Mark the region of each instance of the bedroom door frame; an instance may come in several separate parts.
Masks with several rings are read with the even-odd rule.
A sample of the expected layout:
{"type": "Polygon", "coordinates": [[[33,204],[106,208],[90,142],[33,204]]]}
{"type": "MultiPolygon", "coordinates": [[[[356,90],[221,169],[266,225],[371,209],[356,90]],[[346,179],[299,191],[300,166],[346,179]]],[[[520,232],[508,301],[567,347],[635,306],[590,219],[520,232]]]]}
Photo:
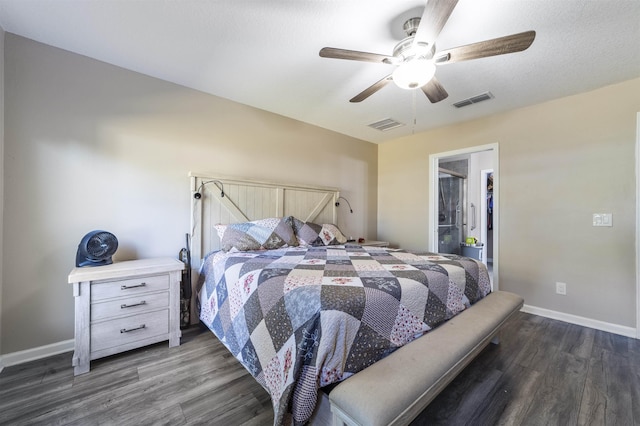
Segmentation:
{"type": "Polygon", "coordinates": [[[637,112],[637,126],[635,152],[636,157],[635,160],[636,188],[636,224],[635,247],[636,290],[636,338],[640,340],[640,112],[637,112]]]}
{"type": "Polygon", "coordinates": [[[429,178],[428,239],[428,246],[430,251],[436,252],[438,245],[437,231],[438,223],[438,181],[439,161],[451,157],[455,157],[463,155],[470,155],[482,152],[491,151],[493,155],[494,185],[493,194],[494,203],[493,220],[495,225],[493,229],[493,273],[492,290],[499,290],[499,230],[500,226],[499,215],[499,148],[498,142],[492,144],[482,145],[445,152],[433,154],[429,155],[429,178]]]}

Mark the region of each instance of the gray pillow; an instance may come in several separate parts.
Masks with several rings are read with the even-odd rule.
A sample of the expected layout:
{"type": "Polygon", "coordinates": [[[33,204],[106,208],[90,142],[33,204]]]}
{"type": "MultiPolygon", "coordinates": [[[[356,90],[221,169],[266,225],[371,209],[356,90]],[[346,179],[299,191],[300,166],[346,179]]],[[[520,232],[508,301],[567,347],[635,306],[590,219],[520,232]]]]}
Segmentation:
{"type": "Polygon", "coordinates": [[[310,222],[302,222],[301,220],[292,217],[293,228],[299,244],[304,245],[318,246],[337,245],[346,243],[347,239],[336,225],[332,224],[318,224],[310,222]]]}
{"type": "Polygon", "coordinates": [[[292,219],[290,216],[282,218],[270,218],[247,222],[225,225],[214,225],[217,231],[221,241],[221,250],[228,251],[234,249],[241,251],[268,249],[275,249],[286,246],[297,246],[298,244],[292,225],[292,219]]]}

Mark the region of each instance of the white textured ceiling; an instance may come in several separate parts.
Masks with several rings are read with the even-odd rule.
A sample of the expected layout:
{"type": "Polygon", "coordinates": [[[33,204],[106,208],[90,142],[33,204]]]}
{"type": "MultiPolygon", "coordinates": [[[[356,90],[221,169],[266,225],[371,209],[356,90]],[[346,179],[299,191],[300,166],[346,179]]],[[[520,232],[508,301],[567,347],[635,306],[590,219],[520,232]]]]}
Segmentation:
{"type": "Polygon", "coordinates": [[[541,102],[640,77],[640,0],[460,0],[435,44],[440,50],[533,29],[538,33],[532,46],[523,52],[439,66],[436,75],[449,94],[448,99],[432,105],[421,91],[405,91],[391,84],[361,103],[348,103],[352,97],[393,70],[390,65],[321,58],[317,52],[325,46],[387,54],[404,35],[401,26],[407,18],[421,15],[426,0],[305,0],[0,0],[0,24],[5,31],[148,75],[376,143],[437,127],[541,102]],[[490,90],[496,99],[459,109],[453,108],[452,103],[490,90]],[[384,133],[366,125],[390,117],[407,125],[384,133]]]}

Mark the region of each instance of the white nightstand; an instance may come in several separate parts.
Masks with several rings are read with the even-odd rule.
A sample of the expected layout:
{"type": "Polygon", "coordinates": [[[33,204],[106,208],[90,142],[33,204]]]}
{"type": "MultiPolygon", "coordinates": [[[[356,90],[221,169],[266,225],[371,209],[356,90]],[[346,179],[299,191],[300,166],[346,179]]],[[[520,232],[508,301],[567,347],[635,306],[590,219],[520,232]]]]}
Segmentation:
{"type": "Polygon", "coordinates": [[[75,352],[73,356],[74,376],[90,371],[90,361],[95,359],[169,339],[169,347],[180,345],[180,288],[181,274],[184,264],[176,258],[156,258],[119,262],[104,266],[76,268],[69,273],[68,282],[73,284],[73,293],[75,300],[75,352]]]}

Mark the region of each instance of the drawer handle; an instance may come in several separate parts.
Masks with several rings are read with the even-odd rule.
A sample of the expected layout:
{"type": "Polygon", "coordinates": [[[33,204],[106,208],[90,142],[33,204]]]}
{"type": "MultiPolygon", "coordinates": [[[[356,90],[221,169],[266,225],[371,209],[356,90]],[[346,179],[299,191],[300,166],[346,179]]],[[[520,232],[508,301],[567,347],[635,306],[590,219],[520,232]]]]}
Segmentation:
{"type": "Polygon", "coordinates": [[[121,286],[121,290],[131,289],[141,287],[145,287],[147,283],[143,282],[140,284],[130,286],[124,285],[121,286]]]}
{"type": "Polygon", "coordinates": [[[146,326],[147,325],[143,324],[138,327],[129,329],[124,328],[120,330],[120,333],[126,333],[146,328],[146,326]]]}
{"type": "Polygon", "coordinates": [[[146,303],[146,301],[142,301],[138,303],[132,304],[123,304],[121,305],[121,309],[123,309],[138,306],[145,305],[146,303]]]}

